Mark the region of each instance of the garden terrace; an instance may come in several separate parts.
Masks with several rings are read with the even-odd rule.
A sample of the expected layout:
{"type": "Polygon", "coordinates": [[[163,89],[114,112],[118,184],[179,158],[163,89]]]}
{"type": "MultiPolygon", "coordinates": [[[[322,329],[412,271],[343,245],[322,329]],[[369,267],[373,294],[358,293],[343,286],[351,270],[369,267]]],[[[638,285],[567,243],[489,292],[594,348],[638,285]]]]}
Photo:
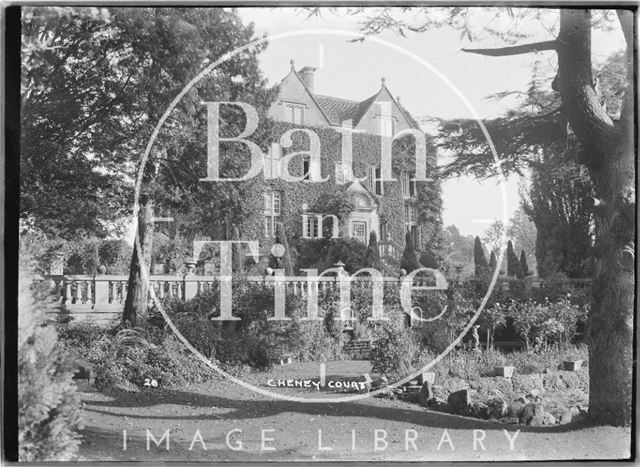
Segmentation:
{"type": "MultiPolygon", "coordinates": [[[[46,275],[34,277],[34,281],[48,284],[55,299],[55,305],[48,314],[61,317],[68,316],[81,321],[89,321],[99,324],[112,322],[121,317],[127,292],[128,282],[128,275],[46,275]]],[[[187,301],[206,291],[211,290],[219,280],[219,276],[199,276],[188,274],[186,275],[150,275],[149,279],[155,296],[160,299],[171,298],[181,301],[187,301]]],[[[290,276],[281,278],[285,293],[302,298],[308,297],[310,290],[317,296],[319,292],[335,290],[339,287],[340,278],[336,276],[290,276]]],[[[254,283],[275,284],[276,276],[247,276],[246,280],[254,283]]],[[[413,286],[420,287],[433,286],[433,279],[418,276],[413,279],[413,286]]],[[[568,283],[577,288],[589,288],[591,279],[568,279],[568,283]]],[[[544,280],[537,278],[526,278],[525,287],[544,288],[544,280]]],[[[396,283],[399,289],[403,277],[381,277],[384,284],[396,283]]],[[[508,290],[513,282],[514,278],[500,278],[499,283],[503,289],[508,290]]],[[[349,280],[359,282],[370,282],[373,278],[365,276],[358,276],[349,280]]]]}

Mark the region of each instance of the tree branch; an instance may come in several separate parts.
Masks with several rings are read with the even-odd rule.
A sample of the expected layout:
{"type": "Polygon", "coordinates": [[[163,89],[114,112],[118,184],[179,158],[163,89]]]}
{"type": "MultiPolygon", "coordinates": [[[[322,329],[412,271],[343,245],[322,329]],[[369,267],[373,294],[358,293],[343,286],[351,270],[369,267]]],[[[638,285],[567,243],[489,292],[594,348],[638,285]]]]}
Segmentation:
{"type": "Polygon", "coordinates": [[[471,53],[488,56],[507,56],[523,54],[547,50],[557,50],[558,44],[558,40],[552,40],[548,41],[545,41],[508,47],[475,49],[462,49],[463,52],[471,53]]]}

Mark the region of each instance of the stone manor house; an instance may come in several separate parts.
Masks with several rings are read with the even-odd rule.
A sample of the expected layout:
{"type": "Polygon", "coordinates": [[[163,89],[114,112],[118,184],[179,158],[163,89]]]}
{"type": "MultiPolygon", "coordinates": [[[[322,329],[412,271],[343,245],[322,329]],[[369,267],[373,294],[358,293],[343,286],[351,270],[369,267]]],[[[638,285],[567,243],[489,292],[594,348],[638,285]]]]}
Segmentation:
{"type": "MultiPolygon", "coordinates": [[[[247,221],[241,237],[260,241],[261,246],[267,247],[274,243],[277,223],[283,222],[288,238],[353,237],[367,245],[370,232],[376,232],[382,255],[392,255],[398,259],[404,246],[406,232],[411,231],[418,250],[427,241],[425,233],[428,227],[418,214],[418,195],[422,182],[412,181],[416,164],[399,164],[395,143],[392,155],[394,181],[381,181],[381,137],[391,137],[406,129],[420,130],[417,123],[392,94],[383,78],[379,89],[367,99],[359,101],[318,94],[314,85],[315,68],[307,66],[297,70],[291,60],[291,69],[278,85],[278,96],[269,109],[269,116],[276,121],[277,141],[284,132],[296,128],[311,128],[321,141],[321,160],[319,164],[313,163],[308,157],[296,156],[289,162],[289,172],[293,175],[306,177],[304,182],[290,182],[279,179],[280,159],[292,151],[305,151],[309,149],[309,136],[297,131],[292,138],[293,143],[288,149],[277,143],[272,143],[264,159],[264,209],[254,213],[256,217],[247,221]],[[343,136],[341,132],[351,121],[353,174],[364,181],[345,182],[340,175],[344,170],[342,166],[343,136]],[[324,206],[317,204],[328,197],[339,197],[349,201],[353,209],[335,225],[324,206]],[[314,175],[330,178],[324,182],[304,183],[314,175]]],[[[427,159],[435,162],[435,154],[427,154],[427,159]]],[[[416,156],[412,153],[407,159],[414,161],[416,156]]]]}

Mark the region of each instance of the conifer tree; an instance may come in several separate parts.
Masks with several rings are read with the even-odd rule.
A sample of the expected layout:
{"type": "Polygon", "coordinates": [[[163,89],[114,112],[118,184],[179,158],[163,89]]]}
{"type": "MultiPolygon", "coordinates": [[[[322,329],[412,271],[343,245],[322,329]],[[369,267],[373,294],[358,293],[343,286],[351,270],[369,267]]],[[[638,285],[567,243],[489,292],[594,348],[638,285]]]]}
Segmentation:
{"type": "Polygon", "coordinates": [[[402,269],[409,273],[421,267],[416,256],[414,248],[414,243],[412,235],[410,231],[407,231],[405,238],[405,247],[401,258],[400,265],[402,269]]]}
{"type": "Polygon", "coordinates": [[[367,248],[365,260],[366,267],[374,268],[380,270],[380,257],[378,244],[376,232],[372,231],[369,237],[369,242],[367,248]]]}
{"type": "Polygon", "coordinates": [[[524,248],[522,251],[521,249],[520,259],[520,263],[522,270],[523,273],[525,277],[529,275],[530,275],[531,272],[529,271],[525,253],[524,248]]]}
{"type": "Polygon", "coordinates": [[[478,277],[487,273],[489,267],[482,244],[480,238],[477,236],[475,237],[474,250],[475,276],[478,277]]]}
{"type": "Polygon", "coordinates": [[[497,266],[497,258],[495,252],[496,251],[492,251],[490,256],[489,267],[491,272],[493,273],[497,266]]]}

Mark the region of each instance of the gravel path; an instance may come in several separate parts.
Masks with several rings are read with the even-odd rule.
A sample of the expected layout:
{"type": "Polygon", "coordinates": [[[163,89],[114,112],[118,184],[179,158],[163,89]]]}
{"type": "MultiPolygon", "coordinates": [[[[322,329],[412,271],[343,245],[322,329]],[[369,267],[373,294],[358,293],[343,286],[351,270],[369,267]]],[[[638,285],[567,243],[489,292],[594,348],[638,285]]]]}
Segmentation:
{"type": "MultiPolygon", "coordinates": [[[[349,403],[297,402],[277,400],[248,390],[226,380],[217,380],[177,390],[147,388],[136,393],[120,392],[107,395],[96,392],[82,392],[85,420],[80,457],[85,460],[159,461],[164,460],[214,461],[227,460],[414,460],[427,461],[588,459],[616,459],[629,458],[631,433],[629,428],[598,427],[575,423],[550,427],[523,427],[496,423],[428,411],[416,404],[380,398],[367,398],[349,403]],[[169,451],[161,437],[169,429],[169,451]],[[127,430],[124,450],[123,430],[127,430]],[[149,432],[161,446],[156,446],[149,432]]],[[[313,397],[334,397],[334,394],[306,389],[279,389],[293,395],[313,397]]],[[[280,377],[283,370],[277,369],[271,374],[250,375],[249,380],[266,388],[267,379],[280,377]]],[[[339,368],[341,374],[356,373],[360,368],[339,368]]],[[[299,377],[314,377],[312,372],[299,377]]],[[[334,378],[328,370],[327,380],[334,378]]]]}

